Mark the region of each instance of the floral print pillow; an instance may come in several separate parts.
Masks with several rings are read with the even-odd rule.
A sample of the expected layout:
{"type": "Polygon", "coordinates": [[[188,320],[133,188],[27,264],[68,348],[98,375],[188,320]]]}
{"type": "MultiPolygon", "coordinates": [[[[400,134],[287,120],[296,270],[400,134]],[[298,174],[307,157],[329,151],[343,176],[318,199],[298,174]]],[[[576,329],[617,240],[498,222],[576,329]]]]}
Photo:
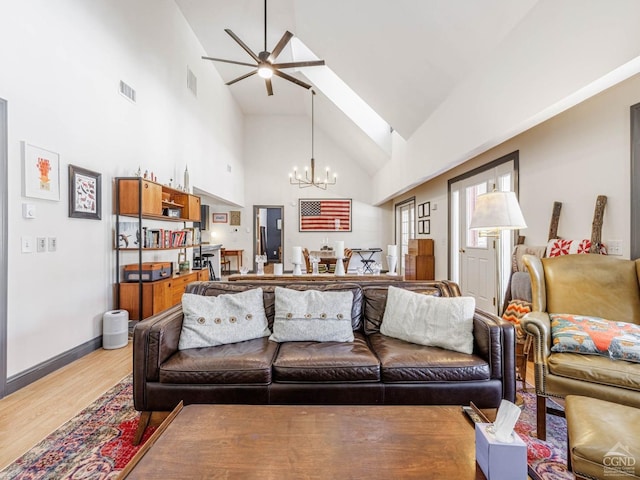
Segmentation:
{"type": "Polygon", "coordinates": [[[640,325],[624,322],[612,321],[597,317],[567,314],[551,314],[552,346],[551,351],[556,352],[565,352],[600,355],[614,359],[618,359],[640,363],[640,325]]]}

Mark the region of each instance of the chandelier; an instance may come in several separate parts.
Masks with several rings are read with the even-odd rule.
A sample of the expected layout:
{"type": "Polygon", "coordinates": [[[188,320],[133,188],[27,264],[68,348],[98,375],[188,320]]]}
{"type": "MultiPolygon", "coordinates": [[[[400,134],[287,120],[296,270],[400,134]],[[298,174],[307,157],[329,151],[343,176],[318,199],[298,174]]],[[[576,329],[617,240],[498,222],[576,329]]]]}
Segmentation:
{"type": "Polygon", "coordinates": [[[331,178],[329,166],[325,170],[324,180],[317,176],[316,178],[315,170],[314,147],[314,97],[316,93],[313,89],[311,99],[312,103],[311,110],[311,162],[310,169],[307,167],[304,168],[304,176],[302,176],[295,166],[293,173],[289,173],[289,180],[291,185],[296,185],[300,188],[305,188],[313,186],[321,189],[326,190],[328,185],[335,185],[337,181],[337,175],[335,172],[331,178]]]}

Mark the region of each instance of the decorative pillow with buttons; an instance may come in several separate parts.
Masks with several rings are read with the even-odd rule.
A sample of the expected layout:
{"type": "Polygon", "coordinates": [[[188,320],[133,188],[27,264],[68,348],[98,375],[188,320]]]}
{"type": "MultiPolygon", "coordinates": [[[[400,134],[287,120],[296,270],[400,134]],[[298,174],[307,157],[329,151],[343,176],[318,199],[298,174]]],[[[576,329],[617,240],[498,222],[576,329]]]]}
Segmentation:
{"type": "Polygon", "coordinates": [[[182,305],[184,316],[179,342],[178,350],[214,346],[239,342],[271,335],[268,325],[263,302],[263,290],[258,288],[234,294],[222,294],[218,296],[208,296],[189,294],[182,294],[182,305]]]}
{"type": "Polygon", "coordinates": [[[353,294],[349,291],[334,292],[313,290],[298,291],[281,287],[275,287],[275,315],[272,334],[269,339],[278,342],[296,341],[341,342],[352,342],[354,338],[352,326],[351,312],[353,301],[353,294]]]}

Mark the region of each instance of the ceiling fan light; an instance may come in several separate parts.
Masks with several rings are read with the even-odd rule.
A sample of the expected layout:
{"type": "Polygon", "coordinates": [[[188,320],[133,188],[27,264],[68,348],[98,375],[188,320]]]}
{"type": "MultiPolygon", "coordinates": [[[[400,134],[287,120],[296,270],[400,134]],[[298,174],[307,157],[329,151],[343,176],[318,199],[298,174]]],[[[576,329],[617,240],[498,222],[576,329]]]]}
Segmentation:
{"type": "Polygon", "coordinates": [[[259,65],[257,72],[260,77],[264,79],[269,79],[273,77],[273,68],[269,66],[265,65],[261,65],[260,67],[259,65]]]}

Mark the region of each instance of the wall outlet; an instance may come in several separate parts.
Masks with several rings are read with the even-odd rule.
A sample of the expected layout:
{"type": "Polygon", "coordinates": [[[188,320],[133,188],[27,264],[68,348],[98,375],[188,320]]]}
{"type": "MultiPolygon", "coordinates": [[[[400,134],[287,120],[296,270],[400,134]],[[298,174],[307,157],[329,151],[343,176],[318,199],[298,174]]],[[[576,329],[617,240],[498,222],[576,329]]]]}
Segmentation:
{"type": "Polygon", "coordinates": [[[620,240],[609,240],[609,242],[605,244],[607,248],[607,252],[609,255],[620,256],[622,255],[622,241],[620,240]]]}
{"type": "Polygon", "coordinates": [[[55,252],[57,249],[57,238],[55,237],[48,237],[48,251],[51,252],[55,252]]]}
{"type": "Polygon", "coordinates": [[[47,250],[47,239],[44,237],[37,237],[36,240],[36,251],[39,253],[46,252],[47,250]]]}

